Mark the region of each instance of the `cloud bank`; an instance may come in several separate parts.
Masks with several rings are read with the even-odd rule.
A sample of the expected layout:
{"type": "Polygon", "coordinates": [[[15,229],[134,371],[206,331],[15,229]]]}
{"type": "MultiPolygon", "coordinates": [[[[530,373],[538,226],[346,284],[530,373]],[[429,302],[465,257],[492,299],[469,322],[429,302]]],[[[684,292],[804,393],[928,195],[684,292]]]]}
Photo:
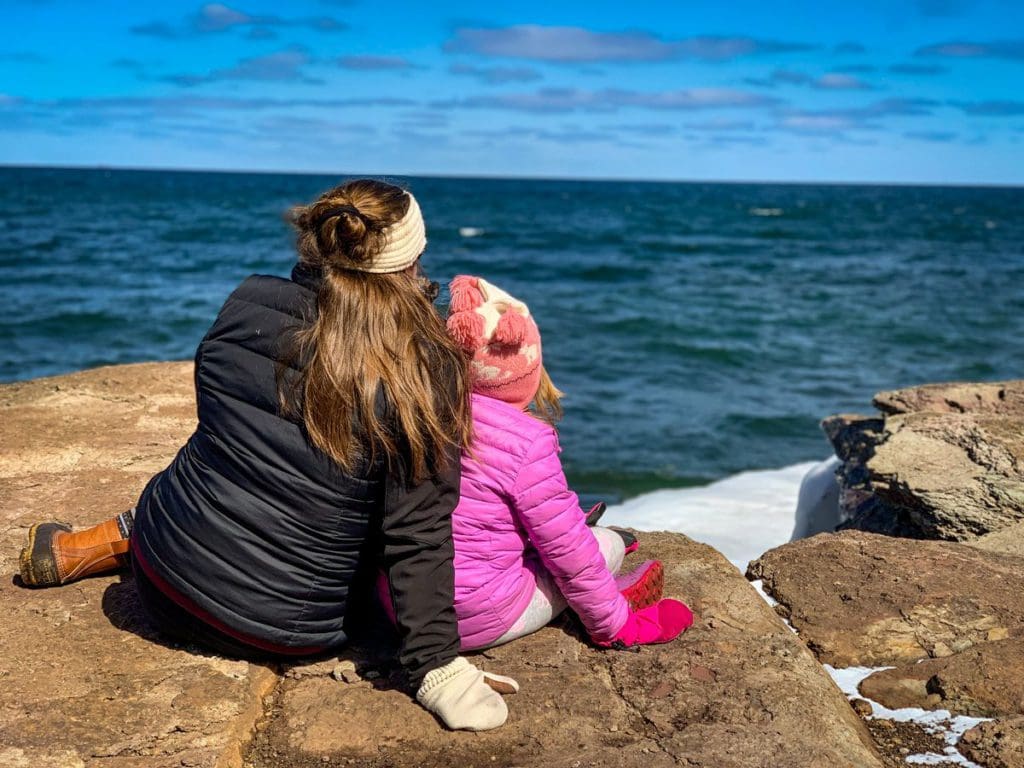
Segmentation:
{"type": "Polygon", "coordinates": [[[915,56],[922,57],[936,57],[960,59],[977,58],[988,58],[1024,61],[1024,39],[1018,40],[1007,40],[988,42],[951,41],[927,46],[920,48],[915,52],[915,56]]]}
{"type": "Polygon", "coordinates": [[[219,3],[211,3],[201,6],[199,10],[177,23],[158,21],[132,27],[131,31],[135,34],[169,40],[175,40],[222,33],[239,29],[247,30],[251,38],[259,39],[273,37],[275,28],[288,27],[299,27],[324,32],[335,32],[347,29],[347,25],[331,17],[326,16],[288,19],[273,15],[252,15],[219,3]]]}
{"type": "Polygon", "coordinates": [[[456,29],[452,38],[444,44],[444,50],[450,53],[468,53],[494,57],[515,58],[546,62],[575,63],[662,61],[676,59],[692,59],[717,62],[760,54],[773,54],[809,50],[814,47],[806,44],[739,36],[698,36],[669,41],[647,31],[601,32],[573,26],[548,26],[525,24],[505,27],[461,27],[456,29]]]}
{"type": "Polygon", "coordinates": [[[621,89],[588,90],[569,88],[546,88],[532,92],[470,96],[465,98],[433,102],[433,106],[440,108],[485,108],[509,110],[532,113],[553,113],[578,111],[593,112],[612,112],[624,108],[686,111],[741,108],[761,108],[776,105],[780,100],[749,92],[726,88],[700,88],[650,92],[621,89]]]}

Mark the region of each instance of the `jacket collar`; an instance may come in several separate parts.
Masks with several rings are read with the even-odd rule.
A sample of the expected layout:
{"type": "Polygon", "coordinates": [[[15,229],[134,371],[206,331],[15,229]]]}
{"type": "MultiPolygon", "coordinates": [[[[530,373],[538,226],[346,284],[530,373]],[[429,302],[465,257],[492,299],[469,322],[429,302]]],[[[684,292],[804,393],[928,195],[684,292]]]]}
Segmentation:
{"type": "Polygon", "coordinates": [[[323,278],[323,274],[321,269],[299,261],[293,268],[291,274],[291,280],[313,292],[318,294],[323,278]]]}

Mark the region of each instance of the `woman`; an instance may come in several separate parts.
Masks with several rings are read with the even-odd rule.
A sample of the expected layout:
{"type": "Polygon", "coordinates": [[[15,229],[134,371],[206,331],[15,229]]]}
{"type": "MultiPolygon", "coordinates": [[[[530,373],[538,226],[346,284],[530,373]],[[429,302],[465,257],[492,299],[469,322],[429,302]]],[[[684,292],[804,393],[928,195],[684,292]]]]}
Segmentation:
{"type": "Polygon", "coordinates": [[[468,444],[471,424],[465,359],[448,336],[419,275],[418,260],[427,242],[417,200],[400,188],[373,180],[354,180],[328,191],[312,204],[293,210],[299,260],[290,279],[251,276],[229,297],[197,351],[195,373],[199,426],[170,465],[147,484],[134,511],[79,533],[60,523],[34,525],[21,559],[22,579],[31,586],[51,586],[132,562],[142,604],[159,628],[171,637],[242,658],[283,658],[320,653],[344,644],[355,577],[380,563],[388,574],[402,642],[400,657],[420,702],[452,728],[480,730],[501,726],[508,711],[496,689],[515,689],[514,681],[485,675],[456,654],[459,644],[453,601],[451,512],[459,498],[459,451],[468,444]]]}

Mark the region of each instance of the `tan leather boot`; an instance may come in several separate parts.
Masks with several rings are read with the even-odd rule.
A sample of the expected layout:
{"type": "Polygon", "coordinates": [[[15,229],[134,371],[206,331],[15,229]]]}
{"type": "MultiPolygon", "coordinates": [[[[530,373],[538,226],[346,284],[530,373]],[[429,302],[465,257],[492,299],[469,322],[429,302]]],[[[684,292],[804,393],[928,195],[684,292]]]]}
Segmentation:
{"type": "Polygon", "coordinates": [[[68,524],[54,521],[33,525],[30,530],[28,547],[22,550],[20,556],[21,577],[26,585],[38,587],[60,585],[92,575],[111,572],[125,567],[128,563],[130,521],[126,527],[123,514],[87,529],[73,532],[68,524]]]}

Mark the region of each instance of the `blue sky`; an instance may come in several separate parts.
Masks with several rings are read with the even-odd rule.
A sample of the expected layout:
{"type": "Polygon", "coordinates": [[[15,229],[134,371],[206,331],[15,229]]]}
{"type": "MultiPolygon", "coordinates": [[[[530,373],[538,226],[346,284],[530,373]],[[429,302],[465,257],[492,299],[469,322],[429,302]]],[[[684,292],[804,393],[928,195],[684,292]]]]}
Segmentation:
{"type": "Polygon", "coordinates": [[[502,5],[344,0],[137,3],[0,0],[0,164],[89,165],[358,173],[670,179],[1024,184],[1024,11],[1019,0],[863,0],[859,3],[734,1],[713,3],[523,2],[502,5]]]}

